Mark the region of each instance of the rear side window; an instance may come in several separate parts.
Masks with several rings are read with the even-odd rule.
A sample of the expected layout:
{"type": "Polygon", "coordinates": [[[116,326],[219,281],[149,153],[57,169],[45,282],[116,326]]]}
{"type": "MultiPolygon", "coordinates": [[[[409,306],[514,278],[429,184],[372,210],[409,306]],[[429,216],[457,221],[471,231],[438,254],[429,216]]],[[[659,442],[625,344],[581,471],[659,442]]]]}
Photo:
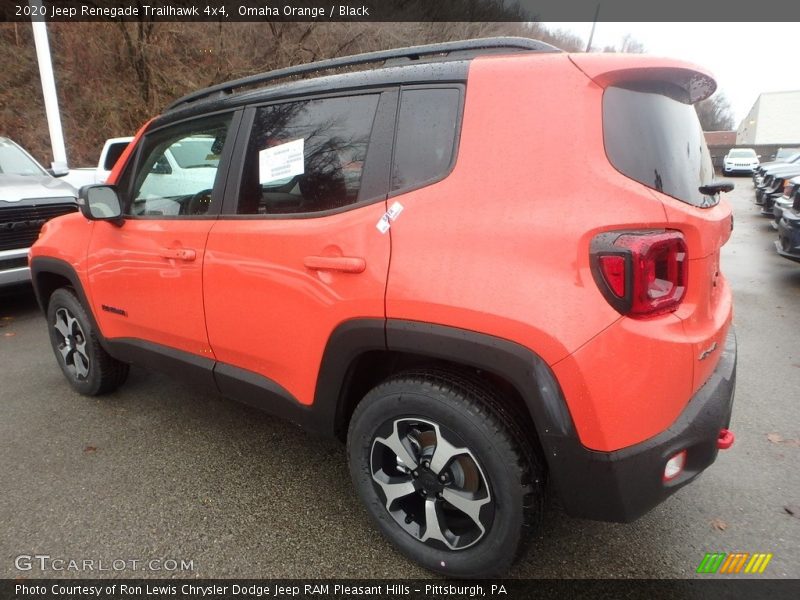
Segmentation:
{"type": "Polygon", "coordinates": [[[607,87],[603,97],[603,122],[605,150],[612,165],[625,175],[645,185],[691,205],[702,207],[714,205],[718,200],[701,194],[698,188],[711,182],[714,175],[711,158],[696,114],[683,89],[671,84],[646,82],[607,87]]]}
{"type": "Polygon", "coordinates": [[[238,214],[261,215],[314,213],[345,207],[358,202],[368,143],[379,99],[378,93],[369,95],[308,100],[261,107],[257,110],[247,151],[239,197],[238,214]]]}
{"type": "Polygon", "coordinates": [[[455,150],[461,101],[461,91],[457,88],[433,88],[429,89],[407,89],[402,92],[400,104],[392,177],[392,192],[416,188],[443,178],[450,170],[455,150]]]}

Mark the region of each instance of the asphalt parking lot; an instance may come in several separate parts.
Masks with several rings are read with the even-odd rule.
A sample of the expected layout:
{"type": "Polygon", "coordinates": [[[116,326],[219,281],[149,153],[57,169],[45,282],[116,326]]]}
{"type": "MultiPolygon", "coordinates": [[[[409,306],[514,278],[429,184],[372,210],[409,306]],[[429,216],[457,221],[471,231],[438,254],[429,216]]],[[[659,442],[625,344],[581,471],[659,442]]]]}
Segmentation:
{"type": "MultiPolygon", "coordinates": [[[[74,576],[307,577],[427,577],[431,575],[405,559],[376,533],[351,488],[343,446],[306,435],[294,426],[160,374],[133,369],[127,385],[113,395],[92,400],[79,396],[66,385],[49,347],[44,320],[30,292],[0,298],[0,483],[0,577],[74,576]],[[121,561],[159,561],[162,571],[120,570],[86,572],[41,570],[35,561],[30,572],[16,569],[16,556],[37,554],[68,560],[121,561]],[[192,570],[173,571],[171,560],[192,562],[192,570]]],[[[737,189],[729,195],[735,211],[735,231],[724,251],[722,266],[734,289],[739,350],[738,384],[732,427],[738,440],[703,476],[637,522],[626,526],[570,519],[553,503],[547,508],[542,529],[511,576],[540,578],[603,577],[690,578],[706,552],[771,552],[774,556],[764,576],[800,578],[800,305],[800,265],[777,256],[773,244],[776,234],[753,207],[750,178],[735,178],[737,189]]]]}

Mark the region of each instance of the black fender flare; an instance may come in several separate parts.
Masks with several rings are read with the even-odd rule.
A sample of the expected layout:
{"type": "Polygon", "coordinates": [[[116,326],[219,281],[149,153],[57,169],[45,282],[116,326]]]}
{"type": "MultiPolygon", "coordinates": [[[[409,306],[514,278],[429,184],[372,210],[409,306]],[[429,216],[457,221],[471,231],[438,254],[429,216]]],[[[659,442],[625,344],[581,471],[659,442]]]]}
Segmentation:
{"type": "Polygon", "coordinates": [[[79,277],[73,265],[64,260],[50,257],[33,257],[30,262],[31,279],[37,301],[42,311],[47,313],[47,304],[45,298],[45,292],[42,288],[42,282],[41,275],[52,274],[60,276],[68,280],[85,308],[95,330],[99,335],[99,330],[86,293],[79,277]]]}
{"type": "Polygon", "coordinates": [[[573,422],[559,384],[546,362],[532,350],[514,342],[486,334],[444,325],[396,319],[354,319],[341,324],[331,335],[323,356],[317,382],[314,406],[321,423],[335,424],[340,414],[349,366],[363,353],[373,351],[403,352],[443,360],[492,373],[512,385],[524,401],[536,429],[536,434],[547,459],[560,453],[564,446],[578,443],[573,422]]]}

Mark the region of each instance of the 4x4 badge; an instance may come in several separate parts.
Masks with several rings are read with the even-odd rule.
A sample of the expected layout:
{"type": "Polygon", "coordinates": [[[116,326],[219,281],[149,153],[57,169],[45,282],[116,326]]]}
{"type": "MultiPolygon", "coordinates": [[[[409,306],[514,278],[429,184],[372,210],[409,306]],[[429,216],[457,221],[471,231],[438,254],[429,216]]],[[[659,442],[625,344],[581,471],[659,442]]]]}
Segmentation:
{"type": "Polygon", "coordinates": [[[394,202],[387,212],[381,217],[375,227],[384,235],[391,227],[391,222],[395,221],[405,207],[399,202],[394,202]]]}

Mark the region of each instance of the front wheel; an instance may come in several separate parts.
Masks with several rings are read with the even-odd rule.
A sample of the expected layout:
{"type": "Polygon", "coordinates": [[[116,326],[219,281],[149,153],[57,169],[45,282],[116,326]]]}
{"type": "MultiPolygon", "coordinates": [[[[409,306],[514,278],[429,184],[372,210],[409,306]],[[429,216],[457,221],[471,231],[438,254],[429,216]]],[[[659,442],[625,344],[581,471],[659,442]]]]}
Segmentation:
{"type": "Polygon", "coordinates": [[[71,289],[62,288],[55,291],[50,298],[47,311],[48,326],[51,344],[59,366],[72,387],[81,394],[92,396],[111,392],[120,386],[127,378],[129,366],[111,357],[101,346],[90,321],[82,305],[71,289]]]}
{"type": "Polygon", "coordinates": [[[530,443],[496,393],[480,379],[444,371],[423,370],[397,375],[376,387],[359,404],[351,420],[348,437],[348,451],[353,482],[368,511],[384,535],[407,556],[431,570],[458,577],[481,577],[498,575],[507,569],[522,549],[531,527],[540,514],[543,473],[530,443]]]}

